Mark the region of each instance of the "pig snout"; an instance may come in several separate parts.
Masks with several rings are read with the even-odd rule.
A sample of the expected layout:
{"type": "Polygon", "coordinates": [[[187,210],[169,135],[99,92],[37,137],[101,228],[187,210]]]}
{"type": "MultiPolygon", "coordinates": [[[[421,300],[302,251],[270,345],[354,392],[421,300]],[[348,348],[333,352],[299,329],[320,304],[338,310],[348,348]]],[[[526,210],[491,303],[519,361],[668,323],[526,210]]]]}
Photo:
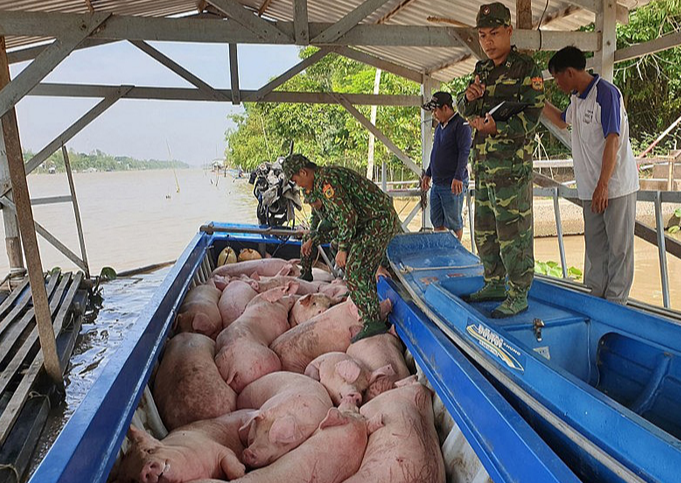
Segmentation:
{"type": "Polygon", "coordinates": [[[362,403],[362,396],[360,392],[352,391],[342,395],[341,403],[349,403],[359,407],[362,403]]]}
{"type": "Polygon", "coordinates": [[[242,454],[242,457],[243,463],[250,467],[254,467],[257,463],[257,458],[254,452],[249,449],[245,449],[242,454]]]}
{"type": "Polygon", "coordinates": [[[143,468],[140,475],[140,483],[157,483],[159,480],[168,469],[168,465],[165,461],[157,460],[153,460],[146,463],[143,468]]]}

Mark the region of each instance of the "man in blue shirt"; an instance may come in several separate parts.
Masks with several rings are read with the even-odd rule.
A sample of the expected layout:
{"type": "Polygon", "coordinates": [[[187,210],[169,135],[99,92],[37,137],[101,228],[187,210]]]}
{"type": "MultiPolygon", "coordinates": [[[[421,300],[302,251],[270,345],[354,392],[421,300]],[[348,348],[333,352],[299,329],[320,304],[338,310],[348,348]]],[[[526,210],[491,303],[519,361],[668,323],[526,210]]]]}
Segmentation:
{"type": "Polygon", "coordinates": [[[422,106],[425,110],[432,111],[433,115],[439,123],[435,131],[433,146],[429,165],[421,181],[421,190],[428,191],[432,179],[433,185],[430,198],[430,210],[431,220],[436,231],[441,231],[447,229],[454,231],[458,238],[462,239],[463,229],[462,211],[464,195],[467,189],[469,176],[467,168],[468,158],[471,146],[471,129],[461,116],[454,111],[452,95],[445,92],[436,92],[430,101],[422,106]]]}

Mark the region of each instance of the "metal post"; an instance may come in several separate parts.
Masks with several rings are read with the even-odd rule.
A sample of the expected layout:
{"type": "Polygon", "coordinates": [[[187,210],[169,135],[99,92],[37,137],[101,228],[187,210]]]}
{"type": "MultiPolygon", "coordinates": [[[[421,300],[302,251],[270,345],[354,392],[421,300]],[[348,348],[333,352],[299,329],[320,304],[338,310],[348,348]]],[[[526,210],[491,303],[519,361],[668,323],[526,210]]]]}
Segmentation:
{"type": "Polygon", "coordinates": [[[660,267],[662,288],[663,302],[665,308],[670,308],[669,284],[667,264],[666,253],[664,227],[662,213],[662,205],[660,191],[656,191],[654,198],[656,222],[656,228],[658,247],[660,267]]]}
{"type": "Polygon", "coordinates": [[[382,190],[387,193],[387,170],[386,163],[384,160],[382,163],[381,177],[382,185],[382,190]]]}
{"type": "MultiPolygon", "coordinates": [[[[433,140],[432,137],[432,116],[430,112],[421,109],[421,132],[422,154],[422,163],[424,172],[429,166],[433,140]]],[[[436,88],[436,83],[430,78],[425,76],[421,85],[421,92],[423,103],[428,102],[431,98],[433,89],[436,88]]],[[[422,229],[428,228],[432,228],[432,223],[430,219],[430,210],[425,208],[422,212],[422,229]]]]}
{"type": "Polygon", "coordinates": [[[466,193],[466,199],[468,211],[469,223],[469,231],[471,243],[471,250],[473,254],[476,254],[476,248],[474,236],[474,205],[472,202],[472,193],[475,191],[474,188],[469,188],[466,193]]]}
{"type": "Polygon", "coordinates": [[[553,200],[555,220],[556,225],[559,248],[560,258],[562,270],[562,274],[563,278],[567,278],[567,267],[563,237],[562,223],[561,218],[559,202],[558,190],[557,186],[552,189],[553,195],[553,200]]]}
{"type": "MultiPolygon", "coordinates": [[[[25,266],[24,264],[17,215],[10,210],[3,210],[3,217],[6,247],[10,270],[11,275],[25,274],[25,266]]],[[[9,151],[5,143],[4,135],[0,132],[0,179],[4,180],[9,179],[9,169],[8,158],[14,156],[18,156],[23,164],[23,155],[21,149],[20,140],[16,143],[9,143],[9,148],[17,148],[9,151]]],[[[9,63],[7,57],[4,37],[0,37],[0,89],[4,88],[10,81],[9,63]]],[[[16,115],[7,116],[7,122],[16,121],[16,115]]],[[[12,199],[12,195],[8,192],[8,198],[12,199]]],[[[13,107],[10,112],[15,113],[13,107]]],[[[17,127],[12,130],[18,132],[17,127]]]]}
{"type": "Polygon", "coordinates": [[[71,197],[78,234],[82,259],[84,267],[86,268],[85,273],[86,278],[90,278],[89,267],[87,257],[81,218],[75,190],[75,186],[74,182],[69,158],[66,146],[62,143],[62,153],[70,189],[71,197]]]}

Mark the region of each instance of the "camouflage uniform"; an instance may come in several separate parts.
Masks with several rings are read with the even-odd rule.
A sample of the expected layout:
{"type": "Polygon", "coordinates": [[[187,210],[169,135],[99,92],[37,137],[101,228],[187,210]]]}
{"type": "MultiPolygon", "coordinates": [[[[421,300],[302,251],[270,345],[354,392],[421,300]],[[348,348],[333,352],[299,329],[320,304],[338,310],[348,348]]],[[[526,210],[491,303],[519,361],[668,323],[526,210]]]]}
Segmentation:
{"type": "Polygon", "coordinates": [[[330,221],[323,206],[318,209],[312,205],[317,201],[322,201],[315,197],[312,191],[309,192],[305,191],[305,201],[311,205],[310,232],[303,237],[303,243],[309,240],[312,240],[311,250],[309,255],[305,256],[301,255],[301,278],[311,280],[312,276],[312,265],[317,257],[318,247],[323,244],[332,243],[337,235],[337,229],[330,221]]]}
{"type": "Polygon", "coordinates": [[[319,167],[315,173],[314,186],[312,192],[322,200],[322,207],[335,222],[338,231],[336,238],[339,251],[346,251],[348,255],[346,266],[346,282],[351,296],[365,325],[380,322],[380,311],[374,276],[383,258],[388,244],[400,228],[400,222],[390,197],[370,180],[347,168],[339,167],[319,167]]]}
{"type": "MultiPolygon", "coordinates": [[[[530,57],[519,53],[514,45],[505,62],[497,67],[491,59],[477,62],[473,75],[478,76],[485,89],[484,96],[469,103],[464,94],[459,97],[458,110],[467,118],[482,117],[502,101],[508,100],[528,103],[528,108],[504,122],[500,121],[496,123],[498,133],[494,135],[475,134],[473,142],[474,161],[473,170],[476,179],[475,206],[475,226],[474,235],[483,265],[486,286],[501,286],[508,276],[508,297],[526,302],[527,294],[532,283],[534,270],[532,204],[532,148],[530,134],[538,123],[544,103],[543,79],[541,71],[530,57]]],[[[488,13],[493,5],[481,7],[481,14],[488,13]]]]}

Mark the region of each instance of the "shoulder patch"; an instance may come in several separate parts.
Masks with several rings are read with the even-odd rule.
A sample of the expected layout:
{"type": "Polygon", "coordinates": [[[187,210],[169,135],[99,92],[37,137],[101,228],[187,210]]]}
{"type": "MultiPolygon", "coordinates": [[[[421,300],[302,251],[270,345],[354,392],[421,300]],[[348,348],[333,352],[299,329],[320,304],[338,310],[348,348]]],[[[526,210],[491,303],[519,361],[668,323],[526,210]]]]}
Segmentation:
{"type": "Polygon", "coordinates": [[[543,78],[538,76],[539,77],[535,77],[531,78],[531,84],[533,89],[536,90],[542,90],[544,86],[544,83],[543,78]]]}
{"type": "Polygon", "coordinates": [[[322,191],[324,195],[327,199],[332,199],[335,193],[335,192],[332,186],[331,186],[328,182],[323,184],[322,191]]]}

